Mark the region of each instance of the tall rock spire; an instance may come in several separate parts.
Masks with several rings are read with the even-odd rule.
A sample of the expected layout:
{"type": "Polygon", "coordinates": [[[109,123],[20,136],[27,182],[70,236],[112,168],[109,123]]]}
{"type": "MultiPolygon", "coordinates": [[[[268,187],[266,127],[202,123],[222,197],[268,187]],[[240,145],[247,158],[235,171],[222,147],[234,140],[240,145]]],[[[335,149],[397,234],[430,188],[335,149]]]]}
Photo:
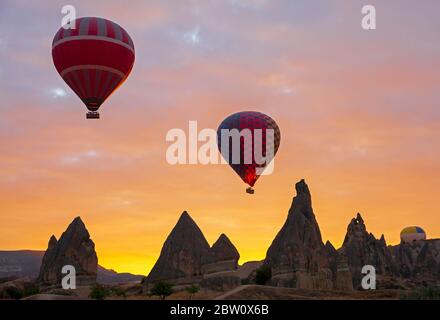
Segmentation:
{"type": "Polygon", "coordinates": [[[295,186],[297,194],[294,198],[285,223],[275,238],[267,252],[265,263],[271,267],[272,273],[271,284],[279,286],[284,286],[311,289],[330,289],[333,287],[332,278],[333,278],[328,259],[326,250],[322,240],[320,230],[313,211],[310,191],[304,180],[300,180],[295,186]]]}

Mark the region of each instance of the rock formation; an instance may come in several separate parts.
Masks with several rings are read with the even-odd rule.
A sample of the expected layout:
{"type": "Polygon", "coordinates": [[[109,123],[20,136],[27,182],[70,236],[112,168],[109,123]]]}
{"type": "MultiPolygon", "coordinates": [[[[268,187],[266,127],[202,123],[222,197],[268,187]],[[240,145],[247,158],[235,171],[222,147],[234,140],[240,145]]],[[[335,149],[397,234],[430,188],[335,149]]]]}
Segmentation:
{"type": "Polygon", "coordinates": [[[196,283],[205,289],[220,291],[228,290],[239,285],[241,280],[251,282],[255,280],[257,266],[264,264],[270,267],[271,273],[270,285],[306,289],[317,289],[347,291],[361,288],[362,266],[371,265],[376,269],[378,288],[398,288],[429,283],[440,284],[440,240],[424,240],[387,247],[384,236],[378,239],[368,232],[360,213],[350,221],[342,247],[337,251],[329,241],[323,244],[320,230],[313,211],[310,190],[303,179],[295,185],[297,195],[293,199],[286,221],[269,248],[264,261],[238,267],[239,253],[227,236],[222,234],[211,248],[200,230],[188,214],[184,212],[165,242],[158,260],[145,281],[146,289],[157,280],[165,280],[181,288],[196,283]]]}
{"type": "MultiPolygon", "coordinates": [[[[45,251],[27,250],[20,250],[16,251],[0,251],[0,282],[5,278],[28,278],[34,280],[39,276],[39,271],[41,267],[42,261],[45,251]]],[[[97,282],[103,284],[115,284],[133,282],[140,282],[144,276],[128,273],[119,273],[113,270],[104,268],[98,264],[97,275],[97,282]]]]}
{"type": "Polygon", "coordinates": [[[167,238],[162,248],[159,258],[146,279],[145,284],[147,290],[154,282],[162,280],[169,282],[175,285],[197,283],[201,280],[202,274],[202,265],[209,253],[210,249],[209,245],[200,229],[187,212],[185,210],[180,217],[177,223],[167,238]]]}
{"type": "Polygon", "coordinates": [[[216,272],[233,270],[237,269],[238,261],[240,256],[236,248],[225,234],[221,234],[221,235],[218,239],[209,250],[209,255],[207,256],[203,266],[203,273],[214,273],[216,272]]]}
{"type": "Polygon", "coordinates": [[[247,283],[251,283],[255,278],[256,271],[264,264],[264,260],[260,261],[249,261],[242,264],[244,265],[239,265],[237,271],[237,273],[242,281],[247,283]]]}
{"type": "Polygon", "coordinates": [[[271,267],[272,273],[271,285],[299,288],[308,289],[332,289],[333,285],[333,278],[327,253],[321,237],[321,233],[312,208],[311,197],[308,186],[303,179],[295,185],[297,194],[294,198],[285,223],[281,230],[278,233],[267,252],[265,263],[271,267]]]}
{"type": "Polygon", "coordinates": [[[331,243],[330,241],[327,241],[325,246],[328,256],[330,267],[332,271],[333,279],[333,289],[341,291],[352,291],[353,289],[352,279],[352,275],[349,269],[348,264],[347,258],[344,253],[338,253],[338,252],[331,243]]]}
{"type": "MultiPolygon", "coordinates": [[[[320,230],[313,211],[311,197],[307,184],[302,180],[295,185],[297,194],[293,200],[286,221],[269,248],[264,261],[252,261],[238,267],[239,253],[228,237],[223,233],[211,248],[202,232],[187,212],[183,212],[177,223],[167,238],[161,251],[160,256],[144,283],[144,289],[148,290],[152,283],[163,280],[183,289],[192,284],[198,284],[204,289],[220,291],[229,290],[239,285],[241,281],[253,283],[259,268],[264,264],[270,267],[272,277],[268,284],[278,286],[306,289],[331,289],[341,291],[360,289],[362,275],[361,270],[364,265],[373,265],[376,270],[379,289],[409,289],[430,285],[440,285],[440,239],[420,240],[388,247],[384,236],[378,239],[368,231],[360,213],[350,221],[342,247],[338,250],[328,241],[323,245],[320,230]]],[[[50,238],[47,251],[0,251],[0,279],[8,283],[0,286],[0,297],[11,298],[6,292],[7,288],[32,289],[33,279],[16,279],[21,277],[37,278],[40,288],[46,289],[59,286],[62,278],[61,270],[64,265],[74,265],[76,272],[78,285],[91,284],[97,280],[97,273],[100,281],[104,283],[124,283],[138,280],[140,276],[117,273],[98,266],[94,244],[83,222],[77,216],[58,240],[54,236],[50,238]]]]}
{"type": "Polygon", "coordinates": [[[392,275],[395,270],[395,266],[393,262],[391,253],[388,249],[383,234],[380,239],[376,239],[373,234],[368,232],[360,214],[358,213],[356,217],[352,219],[348,226],[346,235],[342,246],[339,250],[339,253],[345,255],[347,258],[348,264],[353,280],[353,287],[357,289],[361,288],[361,280],[363,276],[361,272],[363,266],[368,265],[374,266],[378,275],[392,275]]]}
{"type": "Polygon", "coordinates": [[[144,282],[144,291],[148,291],[155,282],[160,281],[165,281],[171,283],[175,286],[175,290],[180,290],[191,284],[198,284],[205,289],[216,290],[220,291],[229,289],[240,285],[240,277],[236,272],[240,255],[235,247],[226,235],[222,234],[214,244],[210,247],[202,232],[186,211],[183,212],[176,225],[171,232],[163,245],[159,258],[144,282]]]}
{"type": "Polygon", "coordinates": [[[221,234],[221,235],[211,248],[209,254],[206,258],[202,268],[204,276],[201,285],[201,287],[217,291],[222,291],[231,289],[241,284],[241,280],[239,275],[236,271],[238,266],[238,261],[240,256],[236,248],[225,234],[221,234]]]}
{"type": "Polygon", "coordinates": [[[77,217],[71,223],[58,241],[53,234],[49,241],[48,248],[43,257],[38,278],[38,283],[43,287],[59,286],[64,275],[61,272],[63,266],[68,265],[74,266],[76,271],[76,285],[88,285],[96,282],[97,270],[97,256],[95,250],[95,246],[81,218],[77,217]]]}
{"type": "Polygon", "coordinates": [[[394,260],[397,266],[397,275],[405,279],[422,280],[427,282],[440,284],[440,239],[431,239],[429,240],[423,240],[415,241],[412,243],[407,243],[403,242],[398,245],[389,247],[391,251],[394,260]]]}

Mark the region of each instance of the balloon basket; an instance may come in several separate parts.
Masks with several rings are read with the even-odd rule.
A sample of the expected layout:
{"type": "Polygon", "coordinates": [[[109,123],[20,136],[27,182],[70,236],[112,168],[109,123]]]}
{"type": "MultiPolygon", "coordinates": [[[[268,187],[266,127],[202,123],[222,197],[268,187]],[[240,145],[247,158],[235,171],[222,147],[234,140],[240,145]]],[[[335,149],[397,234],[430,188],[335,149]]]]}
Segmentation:
{"type": "Polygon", "coordinates": [[[254,194],[255,190],[250,187],[246,189],[246,192],[249,194],[254,194]]]}
{"type": "Polygon", "coordinates": [[[88,112],[86,116],[87,119],[100,119],[100,116],[98,112],[95,112],[91,111],[93,112],[88,112]]]}

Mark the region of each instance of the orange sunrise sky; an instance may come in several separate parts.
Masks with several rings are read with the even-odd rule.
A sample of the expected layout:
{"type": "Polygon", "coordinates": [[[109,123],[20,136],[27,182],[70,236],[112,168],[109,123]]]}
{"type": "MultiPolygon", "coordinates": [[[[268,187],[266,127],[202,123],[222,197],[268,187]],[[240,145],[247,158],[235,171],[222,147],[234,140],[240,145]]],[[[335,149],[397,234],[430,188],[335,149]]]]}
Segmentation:
{"type": "Polygon", "coordinates": [[[304,177],[311,191],[314,210],[324,241],[329,240],[337,247],[341,245],[350,219],[360,211],[369,231],[379,238],[383,232],[388,244],[398,244],[400,230],[409,225],[422,226],[430,238],[440,238],[440,19],[440,1],[426,0],[422,3],[406,0],[370,1],[377,9],[377,30],[365,31],[361,27],[363,1],[327,0],[299,1],[279,0],[97,1],[1,0],[0,9],[0,250],[45,249],[52,233],[58,238],[75,216],[81,216],[95,243],[100,265],[120,271],[147,274],[158,257],[163,243],[183,211],[187,210],[199,226],[211,245],[221,233],[226,233],[241,254],[240,263],[265,258],[266,251],[285,220],[295,191],[294,184],[304,177]],[[61,7],[65,4],[75,5],[78,16],[101,16],[117,22],[131,34],[136,50],[136,60],[131,76],[100,108],[101,120],[85,120],[86,108],[59,76],[52,63],[51,42],[62,20],[61,7]],[[229,114],[245,110],[256,110],[270,115],[280,126],[281,140],[273,174],[261,177],[252,196],[245,193],[246,186],[228,165],[169,165],[165,157],[169,143],[165,141],[167,131],[174,128],[188,129],[188,120],[196,120],[200,129],[217,127],[229,114]]]}

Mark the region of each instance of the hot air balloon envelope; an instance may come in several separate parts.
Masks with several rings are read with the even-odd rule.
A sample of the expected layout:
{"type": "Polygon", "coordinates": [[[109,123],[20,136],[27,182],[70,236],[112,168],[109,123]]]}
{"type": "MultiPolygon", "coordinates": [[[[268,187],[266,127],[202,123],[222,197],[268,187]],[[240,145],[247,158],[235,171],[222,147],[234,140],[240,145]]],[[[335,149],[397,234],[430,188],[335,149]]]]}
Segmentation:
{"type": "Polygon", "coordinates": [[[125,30],[117,24],[107,19],[92,17],[84,17],[75,20],[75,28],[69,29],[60,28],[53,39],[52,54],[54,64],[61,77],[85,104],[89,111],[87,118],[99,118],[97,111],[104,101],[126,80],[132,69],[135,57],[135,51],[133,41],[125,30]]]}
{"type": "Polygon", "coordinates": [[[256,161],[256,155],[260,154],[264,157],[268,156],[270,152],[268,148],[272,148],[273,156],[277,153],[280,143],[280,131],[278,126],[272,118],[262,113],[253,111],[246,111],[233,114],[224,119],[217,130],[218,148],[227,162],[243,181],[251,187],[247,189],[247,193],[253,193],[253,187],[265,167],[270,163],[271,159],[262,166],[261,161],[256,161]],[[247,140],[244,136],[240,138],[239,145],[239,161],[234,161],[234,143],[232,137],[229,141],[228,146],[222,148],[222,131],[230,131],[234,129],[242,134],[246,128],[250,133],[251,139],[247,140]],[[268,129],[273,134],[271,142],[268,129]]]}
{"type": "Polygon", "coordinates": [[[400,234],[401,240],[403,242],[410,243],[414,241],[422,240],[426,240],[426,235],[425,231],[421,228],[416,226],[410,226],[412,227],[407,227],[402,230],[400,234]]]}

